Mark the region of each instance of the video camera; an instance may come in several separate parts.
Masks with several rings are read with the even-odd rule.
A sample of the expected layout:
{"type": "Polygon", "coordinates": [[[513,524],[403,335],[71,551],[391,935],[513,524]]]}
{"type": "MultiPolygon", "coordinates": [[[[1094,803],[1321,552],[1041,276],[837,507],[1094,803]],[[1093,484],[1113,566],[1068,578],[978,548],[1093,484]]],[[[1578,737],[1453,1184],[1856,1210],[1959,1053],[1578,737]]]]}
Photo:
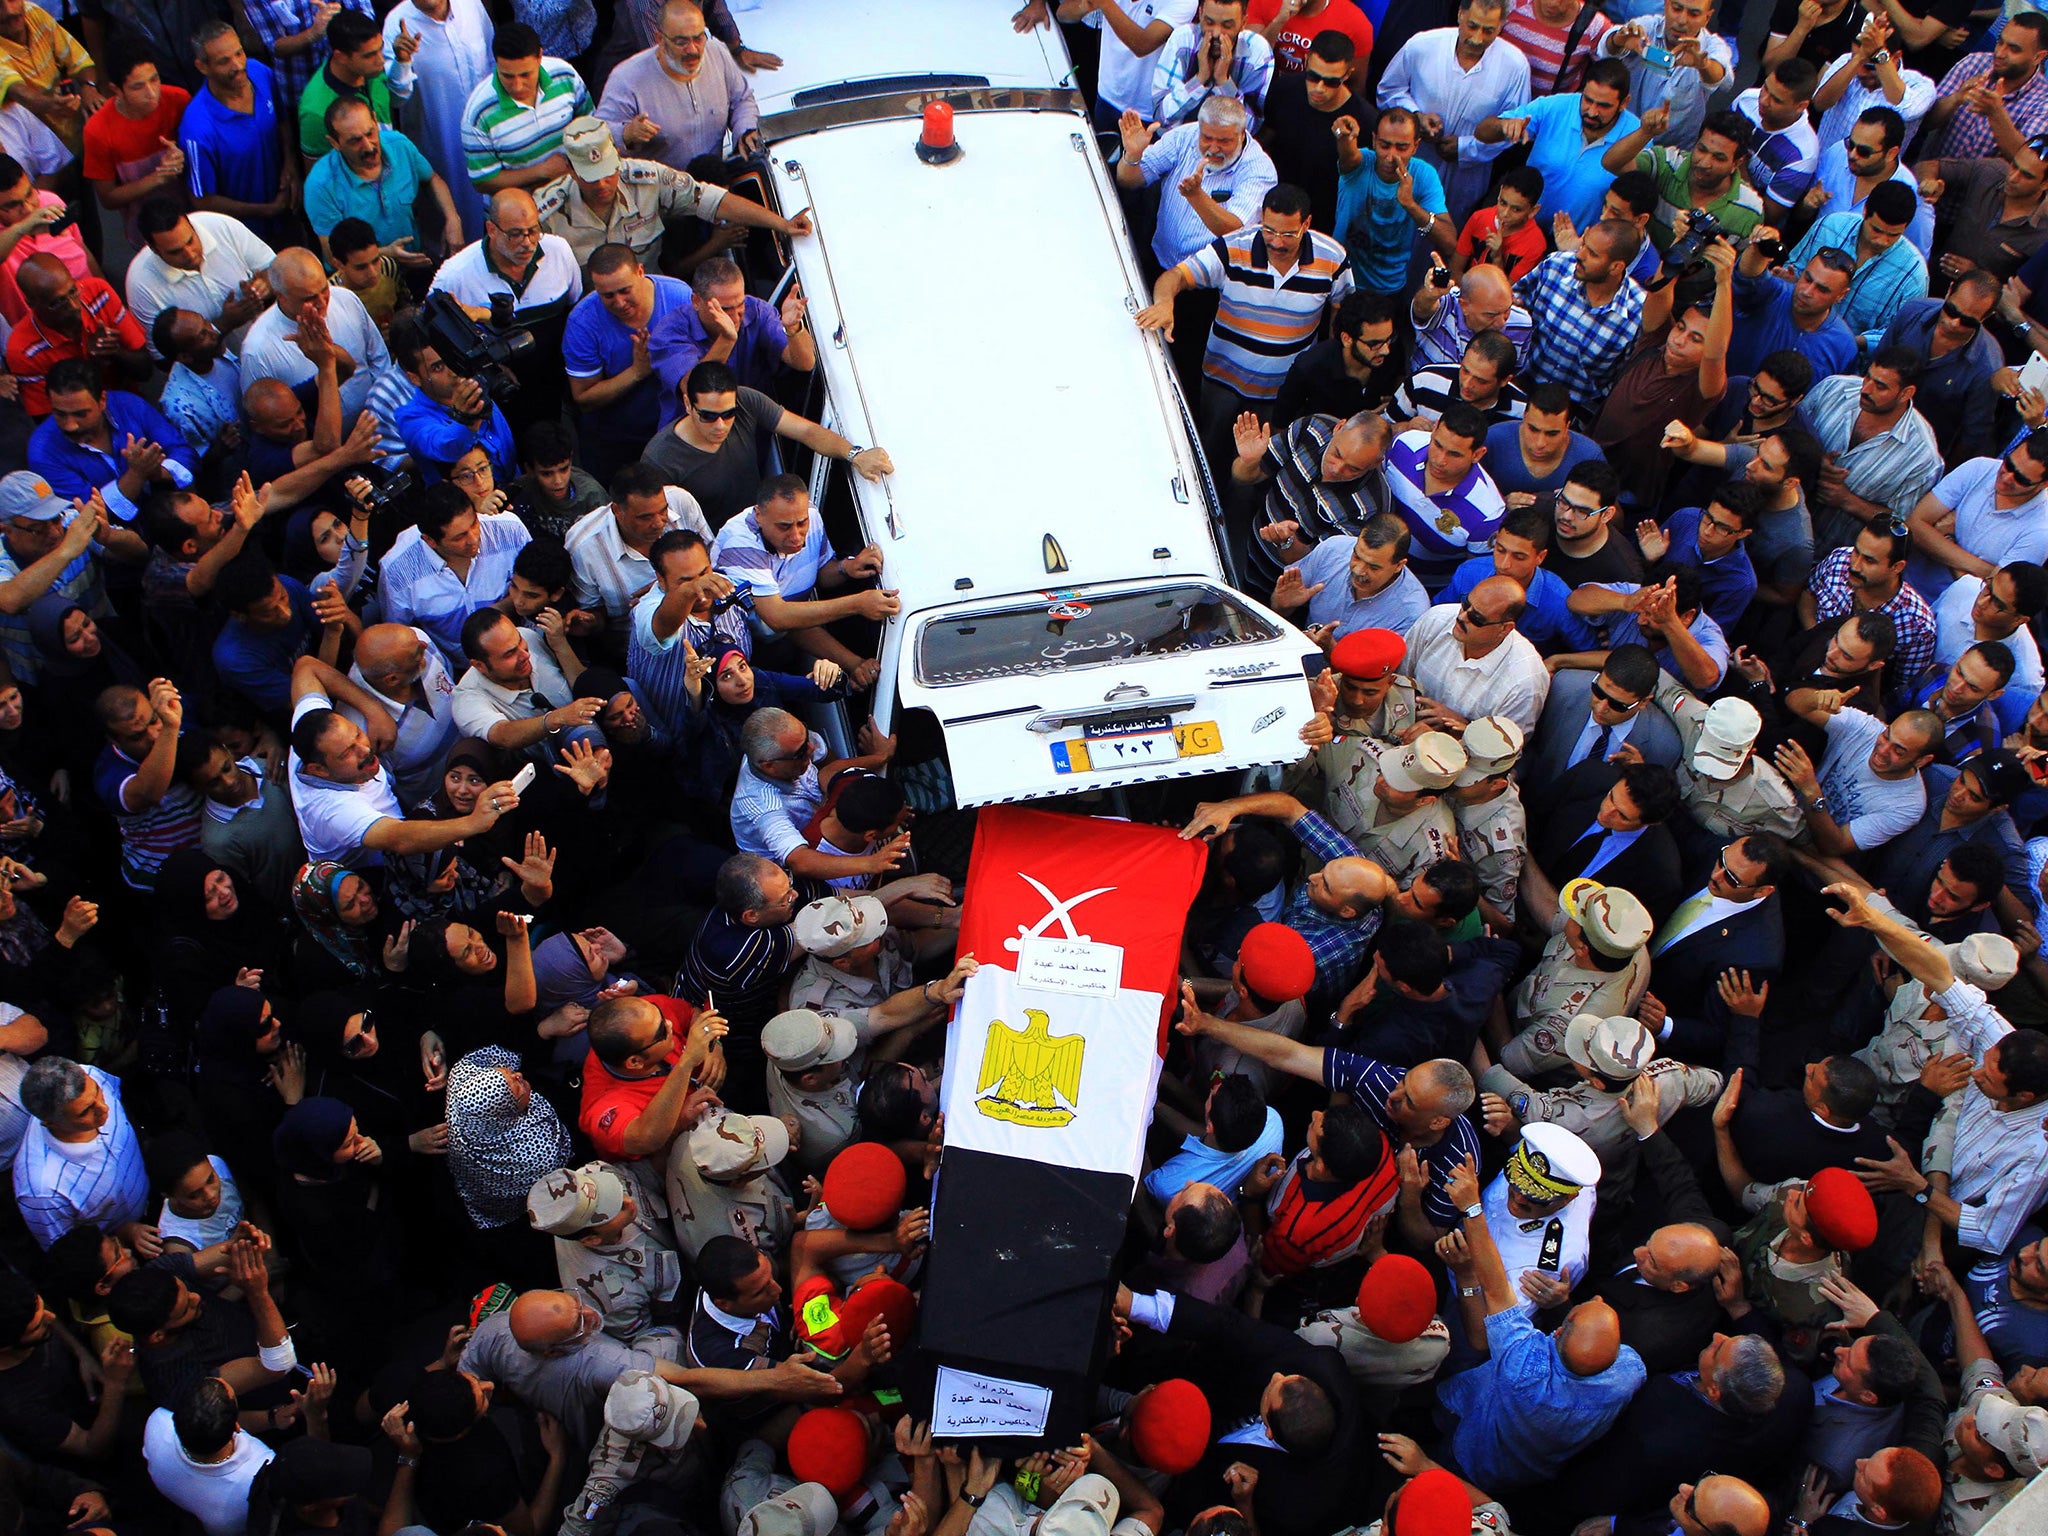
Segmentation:
{"type": "MultiPolygon", "coordinates": [[[[1685,234],[1674,240],[1664,259],[1665,271],[1682,275],[1696,271],[1704,265],[1704,249],[1715,240],[1722,239],[1739,251],[1748,243],[1732,235],[1711,211],[1694,209],[1688,212],[1688,224],[1685,234]]],[[[1782,258],[1785,249],[1782,240],[1766,240],[1754,244],[1773,263],[1782,258]]]]}
{"type": "Polygon", "coordinates": [[[508,294],[492,295],[492,317],[488,327],[474,320],[453,296],[443,291],[430,294],[418,310],[418,320],[435,351],[452,372],[475,381],[489,400],[503,402],[520,388],[515,368],[534,349],[535,339],[531,331],[515,326],[512,297],[508,294]]]}

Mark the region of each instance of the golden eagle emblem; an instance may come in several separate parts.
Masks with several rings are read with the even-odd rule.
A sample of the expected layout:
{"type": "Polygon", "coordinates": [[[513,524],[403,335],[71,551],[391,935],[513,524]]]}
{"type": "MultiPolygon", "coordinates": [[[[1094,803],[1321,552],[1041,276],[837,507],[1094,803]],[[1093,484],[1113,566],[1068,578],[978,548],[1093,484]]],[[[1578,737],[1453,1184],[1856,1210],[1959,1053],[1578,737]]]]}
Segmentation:
{"type": "Polygon", "coordinates": [[[1074,1120],[1086,1040],[1080,1034],[1054,1039],[1048,1033],[1048,1016],[1040,1010],[1026,1008],[1027,1028],[1017,1029],[996,1018],[989,1024],[977,1090],[977,1106],[984,1115],[1029,1127],[1062,1127],[1074,1120]]]}

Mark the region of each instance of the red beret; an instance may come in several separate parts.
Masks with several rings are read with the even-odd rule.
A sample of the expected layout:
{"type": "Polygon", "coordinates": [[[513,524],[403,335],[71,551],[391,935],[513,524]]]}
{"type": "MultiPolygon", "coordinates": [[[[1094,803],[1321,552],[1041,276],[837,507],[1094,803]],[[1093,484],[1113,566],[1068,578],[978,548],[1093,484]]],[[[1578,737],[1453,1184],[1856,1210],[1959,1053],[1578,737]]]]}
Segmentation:
{"type": "Polygon", "coordinates": [[[1469,1536],[1473,1508],[1465,1487],[1458,1477],[1443,1468],[1433,1466],[1406,1482],[1400,1492],[1389,1536],[1469,1536]]]}
{"type": "Polygon", "coordinates": [[[823,1182],[823,1202],[829,1214],[846,1229],[857,1232],[869,1231],[894,1223],[899,1214],[906,1187],[906,1174],[900,1158],[881,1142],[860,1142],[849,1145],[837,1154],[829,1166],[823,1182]]]}
{"type": "Polygon", "coordinates": [[[861,1281],[839,1309],[852,1340],[857,1341],[873,1318],[881,1316],[890,1332],[893,1350],[899,1356],[907,1355],[916,1330],[919,1309],[915,1295],[900,1282],[885,1275],[878,1275],[861,1281]]]}
{"type": "Polygon", "coordinates": [[[1264,922],[1251,929],[1242,942],[1237,956],[1247,986],[1262,999],[1274,1002],[1287,1002],[1305,997],[1315,980],[1315,959],[1306,940],[1296,931],[1280,923],[1264,922]]]}
{"type": "Polygon", "coordinates": [[[1208,1447],[1212,1424],[1209,1403],[1200,1388],[1186,1379],[1168,1379],[1141,1391],[1132,1403],[1129,1430],[1131,1449],[1147,1468],[1173,1477],[1194,1467],[1208,1447]]]}
{"type": "Polygon", "coordinates": [[[817,1482],[842,1501],[859,1489],[865,1477],[871,1448],[866,1424],[859,1414],[842,1406],[806,1410],[790,1431],[786,1450],[792,1474],[801,1482],[817,1482]]]}
{"type": "Polygon", "coordinates": [[[1435,1284],[1428,1270],[1418,1261],[1405,1255],[1386,1254],[1374,1263],[1363,1278],[1356,1298],[1360,1321],[1376,1336],[1389,1343],[1406,1343],[1418,1337],[1435,1317],[1436,1301],[1435,1284]]]}
{"type": "Polygon", "coordinates": [[[1878,1220],[1872,1196],[1854,1174],[1842,1168],[1821,1169],[1807,1182],[1806,1203],[1808,1224],[1815,1238],[1836,1252],[1856,1252],[1870,1246],[1877,1238],[1878,1220]]]}
{"type": "Polygon", "coordinates": [[[1374,628],[1354,631],[1337,640],[1330,653],[1330,666],[1341,675],[1360,680],[1376,680],[1394,673],[1404,656],[1406,644],[1402,636],[1391,630],[1374,628]]]}

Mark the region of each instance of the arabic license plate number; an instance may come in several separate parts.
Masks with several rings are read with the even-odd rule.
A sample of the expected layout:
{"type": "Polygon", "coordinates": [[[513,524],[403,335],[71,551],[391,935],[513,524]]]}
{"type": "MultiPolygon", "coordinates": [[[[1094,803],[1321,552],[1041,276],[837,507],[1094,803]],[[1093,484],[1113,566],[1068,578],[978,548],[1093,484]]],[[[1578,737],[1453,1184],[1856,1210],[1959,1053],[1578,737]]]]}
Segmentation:
{"type": "Polygon", "coordinates": [[[1179,758],[1216,754],[1222,751],[1221,731],[1216,723],[1204,721],[1178,725],[1166,730],[1129,735],[1072,739],[1049,744],[1056,773],[1076,774],[1172,761],[1179,758]]]}
{"type": "Polygon", "coordinates": [[[1166,733],[1171,731],[1173,723],[1169,714],[1123,716],[1116,719],[1082,723],[1083,737],[1092,739],[1153,733],[1166,733]]]}

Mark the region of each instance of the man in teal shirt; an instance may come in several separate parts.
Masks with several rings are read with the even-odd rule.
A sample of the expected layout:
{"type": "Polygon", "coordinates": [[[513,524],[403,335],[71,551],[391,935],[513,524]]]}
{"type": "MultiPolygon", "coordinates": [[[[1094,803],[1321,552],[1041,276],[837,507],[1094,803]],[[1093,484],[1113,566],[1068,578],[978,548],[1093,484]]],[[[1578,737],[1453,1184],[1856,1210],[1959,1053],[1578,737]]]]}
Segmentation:
{"type": "Polygon", "coordinates": [[[1426,236],[1431,247],[1446,260],[1455,252],[1456,231],[1449,219],[1440,176],[1427,162],[1413,158],[1419,142],[1419,126],[1414,115],[1401,107],[1382,112],[1373,133],[1374,154],[1369,161],[1358,144],[1356,120],[1343,116],[1332,126],[1337,139],[1340,172],[1335,231],[1346,246],[1355,280],[1363,290],[1405,295],[1417,236],[1426,236]]]}
{"type": "Polygon", "coordinates": [[[402,133],[379,124],[366,101],[342,97],[328,108],[326,134],[330,149],[307,174],[304,197],[306,214],[325,250],[328,237],[343,219],[354,216],[368,223],[386,250],[405,265],[432,266],[433,258],[417,248],[420,233],[413,210],[422,186],[430,186],[443,218],[443,236],[450,252],[463,245],[460,221],[449,189],[419,150],[402,133]]]}

